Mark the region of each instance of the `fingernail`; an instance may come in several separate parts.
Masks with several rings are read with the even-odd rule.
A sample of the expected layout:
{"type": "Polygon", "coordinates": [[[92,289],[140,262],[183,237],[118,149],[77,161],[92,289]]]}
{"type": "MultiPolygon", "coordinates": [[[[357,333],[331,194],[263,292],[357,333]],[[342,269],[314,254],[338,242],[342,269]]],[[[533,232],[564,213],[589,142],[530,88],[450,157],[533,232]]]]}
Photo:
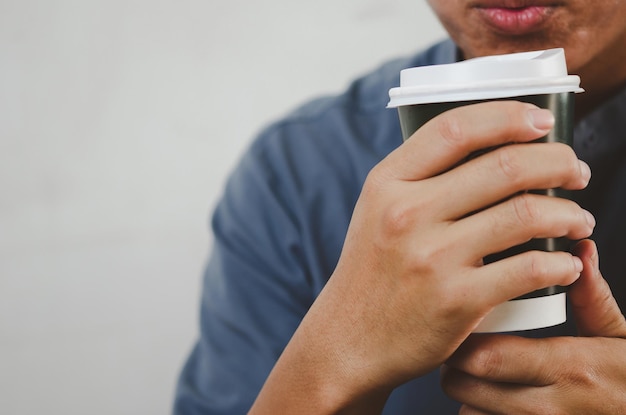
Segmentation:
{"type": "Polygon", "coordinates": [[[585,212],[584,210],[586,220],[588,224],[591,228],[595,228],[596,222],[595,218],[594,217],[590,212],[585,210],[585,212]]]}
{"type": "Polygon", "coordinates": [[[528,113],[531,123],[536,129],[543,130],[550,130],[554,126],[555,120],[554,116],[549,110],[543,109],[529,109],[528,113]]]}
{"type": "Polygon", "coordinates": [[[591,178],[591,170],[589,166],[585,161],[579,160],[581,175],[585,182],[585,185],[588,184],[591,178]]]}
{"type": "Polygon", "coordinates": [[[576,272],[582,272],[583,268],[583,264],[582,260],[578,257],[576,256],[572,256],[573,261],[576,272]]]}

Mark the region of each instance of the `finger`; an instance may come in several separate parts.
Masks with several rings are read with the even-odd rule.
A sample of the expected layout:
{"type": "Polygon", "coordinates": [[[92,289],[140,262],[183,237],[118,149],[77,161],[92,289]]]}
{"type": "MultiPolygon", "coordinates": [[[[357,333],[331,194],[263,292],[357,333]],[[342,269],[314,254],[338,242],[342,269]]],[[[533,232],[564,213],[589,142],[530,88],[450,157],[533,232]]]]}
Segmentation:
{"type": "Polygon", "coordinates": [[[529,251],[485,265],[480,266],[469,272],[468,277],[457,283],[461,285],[460,290],[473,298],[476,306],[488,310],[504,302],[518,297],[533,291],[552,286],[567,286],[573,283],[579,276],[582,269],[581,260],[567,252],[559,251],[552,252],[536,251],[529,251]]]}
{"type": "Polygon", "coordinates": [[[499,335],[473,335],[463,343],[446,363],[446,367],[442,371],[442,387],[449,396],[461,402],[484,411],[505,414],[518,413],[596,413],[602,407],[607,414],[621,413],[624,406],[624,372],[621,368],[625,339],[596,337],[560,337],[536,339],[499,335]]]}
{"type": "Polygon", "coordinates": [[[505,201],[460,220],[451,225],[464,239],[469,246],[474,246],[477,259],[509,248],[523,243],[535,238],[546,238],[567,237],[571,239],[579,239],[587,237],[591,234],[595,225],[595,220],[591,214],[572,201],[560,198],[534,194],[526,193],[515,196],[505,201]]]}
{"type": "Polygon", "coordinates": [[[598,251],[594,242],[590,240],[585,240],[578,243],[573,252],[582,260],[583,268],[580,278],[571,286],[568,294],[580,336],[622,337],[626,339],[626,321],[613,295],[607,282],[603,279],[599,269],[598,251]]]}
{"type": "Polygon", "coordinates": [[[546,407],[544,388],[518,384],[493,382],[475,377],[453,368],[442,368],[442,376],[441,383],[445,394],[451,398],[465,405],[460,414],[488,414],[492,415],[526,413],[545,413],[546,407]]]}
{"type": "Polygon", "coordinates": [[[469,405],[464,405],[460,408],[459,415],[493,415],[495,414],[487,412],[468,406],[469,405]]]}
{"type": "Polygon", "coordinates": [[[553,384],[559,379],[558,374],[562,361],[568,359],[559,353],[561,349],[569,346],[574,347],[569,338],[559,338],[559,343],[554,343],[553,338],[533,339],[510,335],[475,335],[469,337],[446,362],[448,366],[473,377],[492,382],[515,383],[536,386],[547,386],[553,384]],[[562,344],[560,350],[558,344],[562,344]]]}
{"type": "Polygon", "coordinates": [[[533,189],[545,189],[562,188],[576,190],[586,187],[591,176],[591,171],[585,162],[578,160],[571,147],[561,143],[531,143],[505,146],[476,158],[432,179],[431,185],[434,190],[443,189],[461,203],[444,203],[439,213],[443,219],[455,219],[477,210],[482,209],[521,191],[533,189]]]}
{"type": "Polygon", "coordinates": [[[463,106],[446,112],[430,120],[403,144],[390,154],[377,166],[377,170],[384,171],[392,177],[401,180],[419,180],[439,174],[465,158],[472,152],[481,149],[513,142],[528,142],[539,138],[547,134],[554,124],[554,118],[548,110],[538,109],[535,105],[513,101],[498,101],[463,106]]]}

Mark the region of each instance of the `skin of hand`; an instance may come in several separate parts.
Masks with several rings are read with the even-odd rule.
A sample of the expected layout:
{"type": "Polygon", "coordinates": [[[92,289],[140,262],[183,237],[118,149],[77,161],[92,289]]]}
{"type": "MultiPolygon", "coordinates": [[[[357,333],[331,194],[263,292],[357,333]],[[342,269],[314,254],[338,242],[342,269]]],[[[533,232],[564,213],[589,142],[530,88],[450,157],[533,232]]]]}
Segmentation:
{"type": "Polygon", "coordinates": [[[568,237],[575,240],[588,237],[596,224],[592,216],[572,201],[522,192],[528,189],[568,188],[583,189],[590,179],[590,169],[566,144],[530,142],[547,134],[555,120],[549,112],[526,103],[505,101],[463,106],[432,119],[369,173],[355,208],[338,265],[271,372],[250,413],[360,413],[380,413],[390,392],[402,383],[425,374],[443,364],[494,306],[531,291],[553,285],[569,285],[579,277],[582,267],[581,260],[567,252],[528,252],[484,266],[481,258],[536,237],[568,237]],[[496,146],[501,147],[461,164],[472,151],[496,146]]]}
{"type": "Polygon", "coordinates": [[[442,385],[449,396],[465,404],[461,409],[460,414],[600,414],[613,415],[626,414],[626,322],[606,282],[600,274],[596,247],[592,241],[586,240],[578,244],[576,254],[583,260],[584,268],[580,278],[570,287],[569,294],[580,337],[530,339],[505,335],[473,335],[463,344],[442,369],[442,385]]]}

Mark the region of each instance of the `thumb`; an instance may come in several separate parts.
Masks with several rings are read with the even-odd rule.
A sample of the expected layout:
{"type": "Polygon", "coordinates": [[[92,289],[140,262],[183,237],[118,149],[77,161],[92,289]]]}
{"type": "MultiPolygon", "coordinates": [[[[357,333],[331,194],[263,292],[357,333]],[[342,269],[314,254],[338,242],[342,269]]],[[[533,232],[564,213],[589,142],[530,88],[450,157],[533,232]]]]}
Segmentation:
{"type": "Polygon", "coordinates": [[[612,294],[609,286],[602,276],[599,269],[599,261],[597,248],[594,242],[590,240],[582,240],[576,246],[573,253],[583,261],[583,270],[579,279],[571,285],[568,293],[580,336],[626,337],[626,321],[615,299],[612,294]]]}

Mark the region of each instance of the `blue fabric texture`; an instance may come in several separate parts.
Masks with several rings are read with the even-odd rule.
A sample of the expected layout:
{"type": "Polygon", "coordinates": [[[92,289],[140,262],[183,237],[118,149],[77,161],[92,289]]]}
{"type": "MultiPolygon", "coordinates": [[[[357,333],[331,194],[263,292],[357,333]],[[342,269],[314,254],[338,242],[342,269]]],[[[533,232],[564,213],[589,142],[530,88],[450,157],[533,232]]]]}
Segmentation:
{"type": "MultiPolygon", "coordinates": [[[[252,144],[229,179],[212,220],[214,242],[204,277],[200,314],[200,336],[180,374],[173,411],[178,415],[210,415],[243,414],[247,412],[284,347],[333,271],[338,260],[351,215],[365,178],[371,168],[402,142],[396,110],[386,109],[389,88],[399,85],[399,70],[409,67],[454,62],[457,48],[447,39],[416,56],[392,61],[356,81],[341,95],[314,100],[264,130],[252,144]]],[[[575,150],[593,166],[594,178],[589,189],[580,193],[580,202],[595,213],[598,220],[596,232],[605,276],[620,279],[620,253],[625,249],[626,221],[620,219],[626,208],[626,168],[624,157],[626,106],[626,94],[622,93],[577,125],[575,135],[575,150]]],[[[444,396],[439,387],[438,373],[434,372],[397,388],[386,405],[384,414],[456,414],[459,406],[444,396]]],[[[571,328],[564,326],[547,333],[560,335],[571,328]]]]}

